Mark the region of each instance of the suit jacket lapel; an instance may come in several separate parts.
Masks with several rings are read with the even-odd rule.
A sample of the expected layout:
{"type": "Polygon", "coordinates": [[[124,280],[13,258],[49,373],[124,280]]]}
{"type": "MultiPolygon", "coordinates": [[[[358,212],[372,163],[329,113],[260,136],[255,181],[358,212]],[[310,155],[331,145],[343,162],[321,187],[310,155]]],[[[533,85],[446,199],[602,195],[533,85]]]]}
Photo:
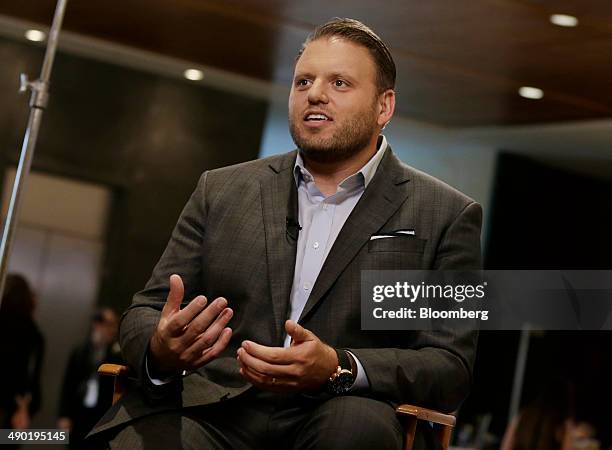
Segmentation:
{"type": "Polygon", "coordinates": [[[283,324],[286,317],[292,286],[297,248],[297,236],[288,233],[288,219],[294,219],[297,225],[298,212],[297,191],[293,173],[293,169],[297,152],[295,151],[270,163],[270,176],[261,181],[261,190],[268,270],[271,296],[277,341],[280,342],[284,334],[283,324]]]}
{"type": "Polygon", "coordinates": [[[299,320],[301,321],[308,315],[329,289],[359,251],[369,241],[370,237],[380,229],[405,200],[409,192],[409,178],[407,170],[392,152],[389,147],[380,164],[374,177],[346,221],[325,261],[302,313],[299,320]]]}

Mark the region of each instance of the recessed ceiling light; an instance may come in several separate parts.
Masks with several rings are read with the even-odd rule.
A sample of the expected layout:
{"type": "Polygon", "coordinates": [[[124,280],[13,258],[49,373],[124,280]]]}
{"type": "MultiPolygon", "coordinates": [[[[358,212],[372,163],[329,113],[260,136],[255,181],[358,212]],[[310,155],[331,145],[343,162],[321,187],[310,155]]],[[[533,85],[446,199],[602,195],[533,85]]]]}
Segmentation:
{"type": "Polygon", "coordinates": [[[46,38],[46,33],[43,32],[39,30],[34,29],[30,29],[25,32],[25,36],[28,40],[36,42],[40,42],[45,40],[46,38]]]}
{"type": "Polygon", "coordinates": [[[198,81],[203,79],[204,75],[202,71],[197,69],[188,69],[184,71],[184,77],[189,80],[194,81],[198,81]]]}
{"type": "Polygon", "coordinates": [[[518,91],[519,95],[525,98],[530,99],[539,99],[543,98],[544,94],[542,90],[538,88],[533,87],[523,86],[518,91]]]}
{"type": "Polygon", "coordinates": [[[574,16],[562,14],[554,14],[550,16],[550,22],[556,25],[564,27],[577,27],[579,20],[574,16]]]}

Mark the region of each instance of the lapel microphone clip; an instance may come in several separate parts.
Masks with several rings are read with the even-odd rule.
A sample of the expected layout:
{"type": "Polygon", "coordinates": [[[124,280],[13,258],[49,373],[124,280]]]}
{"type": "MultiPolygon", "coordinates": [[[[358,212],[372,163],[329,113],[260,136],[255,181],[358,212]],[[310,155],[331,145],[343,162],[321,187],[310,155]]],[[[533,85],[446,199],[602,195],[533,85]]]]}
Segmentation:
{"type": "Polygon", "coordinates": [[[286,231],[288,236],[293,240],[297,240],[298,238],[299,232],[302,228],[296,219],[292,217],[287,217],[286,220],[286,231]]]}

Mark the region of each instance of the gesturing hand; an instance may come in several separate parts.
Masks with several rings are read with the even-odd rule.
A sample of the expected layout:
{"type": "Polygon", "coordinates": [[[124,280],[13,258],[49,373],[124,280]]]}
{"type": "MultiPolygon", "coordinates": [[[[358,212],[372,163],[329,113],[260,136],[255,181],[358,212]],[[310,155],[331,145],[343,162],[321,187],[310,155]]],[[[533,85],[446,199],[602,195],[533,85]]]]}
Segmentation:
{"type": "Polygon", "coordinates": [[[206,308],[207,298],[201,295],[196,297],[185,307],[181,311],[180,307],[184,296],[184,287],[181,277],[175,274],[170,277],[170,290],[155,332],[150,341],[150,352],[151,362],[156,371],[163,373],[175,373],[181,370],[195,370],[217,357],[225,348],[229,342],[232,332],[231,328],[226,327],[233,314],[232,310],[227,307],[227,300],[221,297],[217,298],[206,308]]]}
{"type": "Polygon", "coordinates": [[[323,386],[338,366],[338,359],[334,349],[321,341],[315,334],[293,321],[289,320],[285,323],[286,333],[292,337],[291,346],[286,348],[264,346],[251,341],[244,341],[237,352],[241,375],[249,382],[261,389],[278,392],[298,392],[318,389],[323,386]]]}

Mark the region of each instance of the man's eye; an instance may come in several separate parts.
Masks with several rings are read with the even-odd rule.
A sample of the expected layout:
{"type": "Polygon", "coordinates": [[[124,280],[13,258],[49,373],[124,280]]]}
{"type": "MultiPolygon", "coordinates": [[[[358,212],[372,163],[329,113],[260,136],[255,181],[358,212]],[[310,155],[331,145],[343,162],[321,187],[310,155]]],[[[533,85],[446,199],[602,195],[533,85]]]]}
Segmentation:
{"type": "Polygon", "coordinates": [[[308,80],[306,79],[301,79],[296,82],[297,87],[298,86],[306,86],[308,84],[308,80]]]}
{"type": "Polygon", "coordinates": [[[346,82],[343,80],[339,79],[334,82],[334,83],[336,87],[341,87],[346,86],[346,82]]]}

